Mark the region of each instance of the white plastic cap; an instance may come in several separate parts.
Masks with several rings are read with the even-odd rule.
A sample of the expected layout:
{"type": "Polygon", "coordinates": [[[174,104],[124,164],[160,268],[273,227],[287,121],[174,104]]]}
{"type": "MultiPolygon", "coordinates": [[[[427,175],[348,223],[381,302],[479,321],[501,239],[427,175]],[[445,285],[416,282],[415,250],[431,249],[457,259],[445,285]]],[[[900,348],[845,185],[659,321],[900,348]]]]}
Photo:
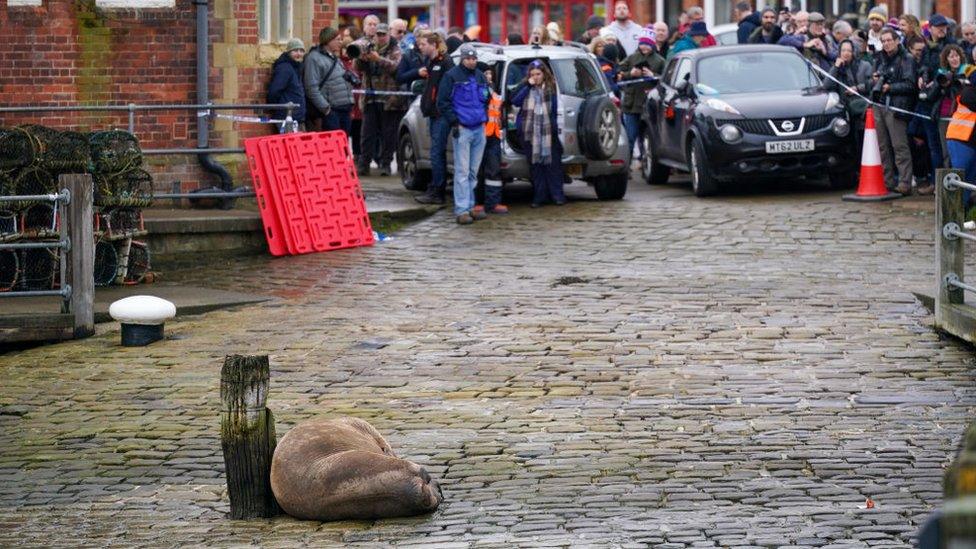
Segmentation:
{"type": "Polygon", "coordinates": [[[112,318],[124,324],[157,325],[163,324],[166,320],[175,316],[176,308],[172,302],[154,296],[140,295],[125,298],[114,302],[110,305],[109,313],[112,318]]]}

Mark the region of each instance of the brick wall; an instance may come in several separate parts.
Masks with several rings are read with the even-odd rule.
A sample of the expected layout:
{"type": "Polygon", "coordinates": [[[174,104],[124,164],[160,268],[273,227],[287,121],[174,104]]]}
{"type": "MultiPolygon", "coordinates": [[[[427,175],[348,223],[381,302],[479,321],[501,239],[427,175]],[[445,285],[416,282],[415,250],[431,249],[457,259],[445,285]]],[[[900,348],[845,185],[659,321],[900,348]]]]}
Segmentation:
{"type": "MultiPolygon", "coordinates": [[[[6,0],[0,2],[0,105],[75,105],[196,103],[195,8],[190,0],[177,0],[174,8],[142,9],[97,9],[94,0],[44,0],[39,7],[8,6],[6,0]]],[[[210,5],[210,35],[211,45],[210,98],[216,103],[264,103],[272,62],[281,53],[281,46],[258,44],[255,0],[211,0],[210,5]]],[[[136,133],[145,148],[193,147],[196,143],[196,122],[194,113],[177,111],[153,111],[136,115],[136,133]]],[[[0,126],[37,123],[63,129],[88,130],[127,127],[128,114],[90,113],[0,114],[0,126]]],[[[170,190],[174,181],[181,182],[185,190],[218,183],[216,177],[200,170],[194,157],[152,157],[149,165],[158,189],[170,190]]],[[[296,0],[296,19],[295,34],[307,41],[336,20],[336,0],[296,0]]],[[[238,147],[243,137],[268,133],[269,127],[217,122],[212,127],[210,146],[238,147]]],[[[224,155],[217,158],[230,169],[236,184],[250,184],[240,155],[224,155]]]]}

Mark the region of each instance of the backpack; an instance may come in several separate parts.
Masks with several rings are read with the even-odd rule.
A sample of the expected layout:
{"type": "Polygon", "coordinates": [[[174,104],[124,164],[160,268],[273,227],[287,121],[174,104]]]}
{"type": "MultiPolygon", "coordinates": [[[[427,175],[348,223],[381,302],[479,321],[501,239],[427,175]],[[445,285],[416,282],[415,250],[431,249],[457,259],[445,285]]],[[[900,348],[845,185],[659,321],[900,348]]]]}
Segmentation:
{"type": "Polygon", "coordinates": [[[479,84],[475,76],[470,76],[466,82],[456,82],[452,99],[455,112],[459,124],[467,128],[478,127],[487,121],[486,105],[488,93],[487,85],[479,84]]]}

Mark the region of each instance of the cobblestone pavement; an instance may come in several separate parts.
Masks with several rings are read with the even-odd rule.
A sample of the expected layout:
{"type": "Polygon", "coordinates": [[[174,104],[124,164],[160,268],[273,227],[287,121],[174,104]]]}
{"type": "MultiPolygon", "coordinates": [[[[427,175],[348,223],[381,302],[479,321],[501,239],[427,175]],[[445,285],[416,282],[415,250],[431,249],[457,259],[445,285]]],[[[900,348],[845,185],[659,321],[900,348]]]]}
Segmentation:
{"type": "Polygon", "coordinates": [[[941,475],[976,404],[972,352],[957,341],[940,338],[911,291],[931,291],[934,265],[932,204],[924,200],[877,204],[841,203],[838,192],[772,189],[705,200],[694,198],[685,184],[653,188],[634,182],[625,202],[595,202],[588,188],[573,189],[571,205],[531,210],[523,203],[509,216],[458,228],[445,211],[374,247],[283,259],[249,258],[184,274],[187,282],[270,293],[281,299],[261,305],[181,319],[166,326],[170,339],[142,349],[119,348],[117,326],[103,325],[91,339],[0,355],[0,546],[64,545],[370,546],[823,547],[907,547],[921,520],[941,502],[941,475]],[[353,414],[373,422],[402,456],[424,464],[442,483],[447,501],[433,515],[375,522],[229,521],[218,436],[218,370],[226,353],[269,353],[272,361],[271,406],[277,415],[279,436],[298,421],[317,415],[353,414]]]}

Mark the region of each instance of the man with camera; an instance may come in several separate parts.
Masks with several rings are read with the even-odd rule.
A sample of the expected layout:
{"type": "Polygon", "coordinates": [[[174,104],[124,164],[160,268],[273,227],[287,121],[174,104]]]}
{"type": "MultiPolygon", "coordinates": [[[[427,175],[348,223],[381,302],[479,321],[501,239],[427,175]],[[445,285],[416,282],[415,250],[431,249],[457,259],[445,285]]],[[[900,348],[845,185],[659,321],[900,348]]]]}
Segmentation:
{"type": "Polygon", "coordinates": [[[355,75],[347,71],[339,58],[342,43],[340,33],[332,27],[324,27],[319,35],[319,46],[311,50],[305,58],[304,67],[304,83],[308,106],[307,118],[311,130],[320,127],[322,131],[343,129],[349,135],[351,129],[351,119],[350,114],[353,104],[353,90],[355,75]]]}
{"type": "Polygon", "coordinates": [[[392,162],[395,152],[396,130],[407,107],[404,96],[370,93],[374,92],[393,92],[398,91],[396,76],[398,66],[401,60],[401,51],[395,40],[391,38],[388,25],[381,23],[377,25],[374,41],[358,43],[359,47],[352,51],[352,44],[346,49],[350,56],[356,58],[355,65],[362,75],[366,92],[363,105],[363,120],[361,152],[357,168],[360,175],[368,175],[371,161],[376,159],[382,175],[390,175],[392,162]],[[378,139],[380,144],[378,158],[375,159],[378,139]]]}
{"type": "Polygon", "coordinates": [[[903,112],[897,112],[885,107],[893,107],[909,113],[913,112],[918,92],[916,81],[916,65],[913,58],[900,43],[900,38],[892,28],[886,27],[881,33],[879,38],[882,48],[876,57],[871,83],[871,99],[881,105],[873,107],[886,187],[907,196],[911,191],[911,183],[913,174],[911,153],[908,141],[907,124],[911,115],[903,112]]]}

